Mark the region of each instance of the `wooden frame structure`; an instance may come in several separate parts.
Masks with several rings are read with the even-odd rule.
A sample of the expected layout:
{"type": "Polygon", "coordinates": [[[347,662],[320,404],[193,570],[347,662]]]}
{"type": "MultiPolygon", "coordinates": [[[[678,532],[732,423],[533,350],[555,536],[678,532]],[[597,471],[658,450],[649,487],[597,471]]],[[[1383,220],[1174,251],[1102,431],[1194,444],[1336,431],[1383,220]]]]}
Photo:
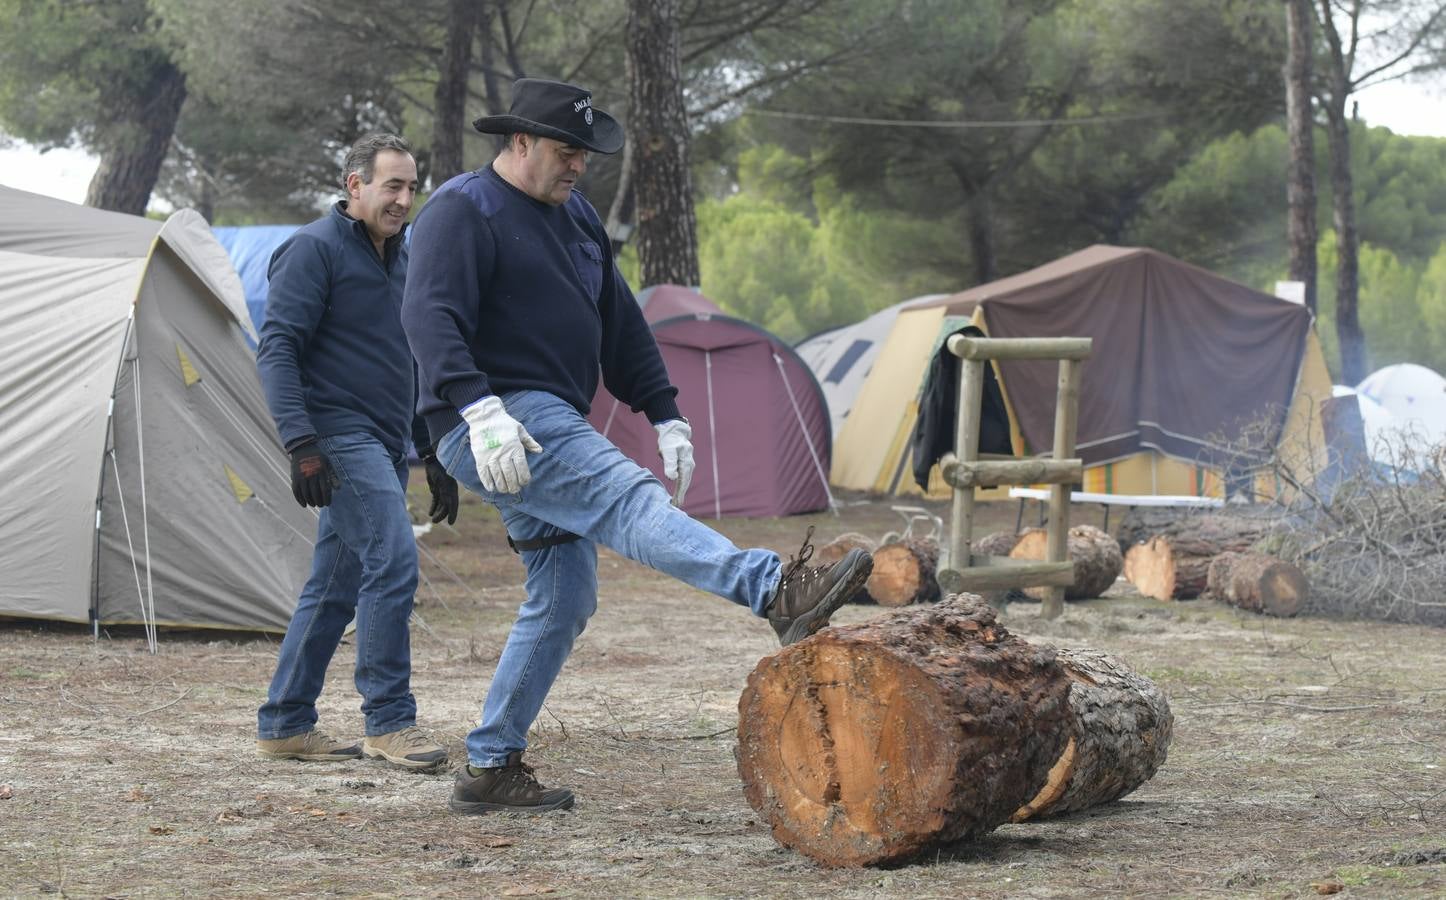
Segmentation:
{"type": "Polygon", "coordinates": [[[1071,485],[1083,479],[1083,462],[1074,456],[1077,425],[1080,363],[1091,354],[1092,338],[1029,338],[995,339],[954,335],[948,339],[947,349],[961,360],[955,451],[941,459],[942,476],[954,489],[950,532],[946,558],[942,560],[936,576],[942,589],[950,593],[1042,586],[1049,588],[1040,615],[1051,620],[1062,614],[1064,589],[1074,581],[1074,569],[1067,547],[1071,485]],[[1050,459],[1019,459],[992,455],[982,458],[978,450],[984,367],[990,360],[1059,360],[1059,372],[1053,449],[1050,459]],[[972,556],[971,549],[976,487],[1039,484],[1051,484],[1046,559],[1042,562],[987,556],[972,556]]]}

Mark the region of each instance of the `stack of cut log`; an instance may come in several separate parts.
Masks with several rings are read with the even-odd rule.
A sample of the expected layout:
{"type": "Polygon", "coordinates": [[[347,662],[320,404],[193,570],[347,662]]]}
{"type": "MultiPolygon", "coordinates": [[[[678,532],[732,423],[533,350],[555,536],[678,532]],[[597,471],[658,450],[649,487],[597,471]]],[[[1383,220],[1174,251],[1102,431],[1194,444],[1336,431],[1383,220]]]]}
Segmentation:
{"type": "Polygon", "coordinates": [[[1062,651],[1030,645],[999,626],[994,609],[967,593],[927,607],[893,611],[866,624],[832,627],[763,659],[751,674],[739,704],[738,765],[746,797],[780,843],[830,867],[896,863],[950,842],[977,837],[1009,821],[1022,822],[1109,802],[1139,787],[1163,765],[1172,733],[1173,716],[1160,689],[1116,659],[1095,651],[1062,651]]]}
{"type": "Polygon", "coordinates": [[[1124,575],[1143,595],[1164,600],[1181,600],[1202,597],[1219,600],[1247,610],[1279,616],[1294,616],[1308,597],[1308,581],[1296,566],[1255,550],[1270,533],[1273,521],[1263,516],[1220,513],[1197,515],[1168,515],[1169,509],[1133,510],[1121,524],[1118,539],[1124,554],[1124,575]]]}
{"type": "MultiPolygon", "coordinates": [[[[873,571],[864,588],[855,597],[855,602],[874,602],[881,606],[898,607],[937,601],[942,594],[936,578],[940,543],[933,537],[902,537],[896,534],[886,535],[887,540],[877,544],[860,533],[845,533],[818,548],[814,560],[815,564],[830,565],[857,547],[868,550],[873,556],[873,571]]],[[[1066,590],[1065,600],[1077,600],[1098,597],[1114,583],[1124,565],[1120,551],[1114,539],[1093,526],[1081,525],[1071,529],[1068,538],[1069,556],[1075,562],[1076,582],[1066,590]]],[[[973,555],[1033,560],[1045,560],[1048,532],[1044,529],[1029,529],[1019,535],[1000,531],[975,541],[972,550],[973,555]]],[[[1041,601],[1047,588],[1030,588],[1023,593],[1041,601]]]]}

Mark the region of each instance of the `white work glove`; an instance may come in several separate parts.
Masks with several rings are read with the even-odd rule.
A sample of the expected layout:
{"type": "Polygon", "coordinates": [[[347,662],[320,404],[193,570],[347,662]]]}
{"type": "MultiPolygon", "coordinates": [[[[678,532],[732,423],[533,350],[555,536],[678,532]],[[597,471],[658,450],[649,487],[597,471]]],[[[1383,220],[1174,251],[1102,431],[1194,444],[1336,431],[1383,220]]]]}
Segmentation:
{"type": "Polygon", "coordinates": [[[691,428],[685,419],[673,419],[653,425],[658,433],[658,449],[663,461],[665,475],[676,482],[672,501],[681,509],[695,466],[691,441],[691,428]]]}
{"type": "Polygon", "coordinates": [[[518,421],[509,415],[499,397],[492,394],[460,410],[469,427],[469,442],[483,488],[488,491],[513,494],[517,493],[532,479],[524,451],[541,452],[542,448],[518,421]]]}

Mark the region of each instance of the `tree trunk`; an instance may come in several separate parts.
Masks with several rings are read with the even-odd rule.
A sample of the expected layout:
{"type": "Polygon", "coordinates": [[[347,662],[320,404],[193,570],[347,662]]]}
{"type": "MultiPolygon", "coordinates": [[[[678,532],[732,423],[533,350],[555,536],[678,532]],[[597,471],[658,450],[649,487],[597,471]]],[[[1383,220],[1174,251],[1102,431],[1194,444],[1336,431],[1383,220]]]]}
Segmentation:
{"type": "Polygon", "coordinates": [[[1359,237],[1357,229],[1351,169],[1350,124],[1342,109],[1330,108],[1327,125],[1332,186],[1333,220],[1336,233],[1338,264],[1336,283],[1336,327],[1340,350],[1341,380],[1346,384],[1358,384],[1368,373],[1364,334],[1359,323],[1358,306],[1359,284],[1359,237]]]}
{"type": "Polygon", "coordinates": [[[936,579],[939,546],[937,541],[929,538],[910,538],[882,546],[873,552],[873,569],[864,589],[875,602],[882,606],[897,607],[918,603],[932,602],[940,598],[940,589],[936,579]]]}
{"type": "Polygon", "coordinates": [[[101,92],[109,123],[98,167],[89,185],[85,202],[87,206],[137,215],[144,215],[169,147],[187,93],[184,74],[168,60],[153,63],[136,86],[115,83],[101,92]]]}
{"type": "Polygon", "coordinates": [[[434,94],[434,111],[431,166],[432,184],[437,186],[466,170],[463,145],[466,122],[466,107],[473,38],[479,18],[480,0],[449,0],[446,36],[434,94]]]}
{"type": "Polygon", "coordinates": [[[1311,24],[1314,18],[1309,0],[1285,0],[1287,19],[1288,51],[1284,70],[1290,155],[1288,169],[1288,210],[1289,278],[1304,283],[1305,305],[1314,313],[1317,307],[1317,246],[1314,140],[1314,120],[1312,112],[1312,60],[1314,52],[1311,24]]]}
{"type": "Polygon", "coordinates": [[[1323,78],[1322,106],[1326,115],[1332,191],[1333,222],[1336,233],[1338,262],[1336,285],[1336,326],[1341,358],[1340,379],[1347,384],[1356,384],[1368,374],[1363,334],[1359,325],[1358,304],[1359,283],[1358,270],[1359,238],[1356,224],[1351,167],[1350,124],[1346,116],[1346,102],[1355,87],[1350,79],[1357,43],[1356,23],[1353,17],[1349,46],[1344,45],[1334,20],[1335,4],[1330,0],[1318,0],[1318,15],[1325,40],[1328,69],[1323,78]]]}
{"type": "Polygon", "coordinates": [[[965,201],[971,252],[974,265],[975,284],[985,284],[997,278],[997,264],[994,242],[994,225],[991,199],[987,187],[969,195],[965,201]]]}
{"type": "Polygon", "coordinates": [[[612,244],[612,251],[615,256],[621,253],[627,241],[621,236],[623,226],[632,224],[635,217],[636,198],[632,182],[635,141],[629,140],[624,145],[617,184],[605,223],[605,230],[612,244]]]}
{"type": "Polygon", "coordinates": [[[678,0],[629,0],[626,40],[631,139],[635,142],[631,174],[637,213],[637,242],[643,286],[668,283],[694,287],[700,283],[695,216],[690,175],[690,140],[682,88],[679,43],[678,0]]]}
{"type": "Polygon", "coordinates": [[[1012,821],[1019,822],[1072,812],[1120,799],[1148,781],[1165,762],[1173,728],[1173,717],[1166,697],[1157,685],[1122,662],[1098,650],[1058,650],[1058,659],[1072,682],[1068,699],[1072,737],[1050,772],[1044,789],[1013,814],[1012,821]]]}
{"type": "Polygon", "coordinates": [[[859,866],[901,861],[943,844],[984,834],[1003,823],[1044,785],[1048,771],[1068,742],[1068,678],[1050,648],[1036,648],[1012,636],[996,623],[994,611],[971,595],[954,595],[938,605],[895,611],[865,624],[831,627],[763,659],[750,675],[739,704],[738,765],[746,796],[779,843],[828,866],[859,866]]]}
{"type": "Polygon", "coordinates": [[[1309,587],[1307,578],[1296,566],[1265,554],[1227,552],[1216,557],[1210,564],[1207,577],[1207,593],[1211,597],[1246,610],[1282,617],[1295,616],[1308,597],[1309,587]]]}
{"type": "MultiPolygon", "coordinates": [[[[1080,525],[1069,529],[1067,543],[1069,556],[1075,566],[1075,582],[1065,590],[1064,600],[1079,600],[1097,598],[1114,585],[1123,568],[1123,557],[1116,541],[1107,534],[1094,526],[1080,525]]],[[[1011,558],[1029,560],[1045,560],[1049,533],[1044,528],[1033,528],[1023,532],[1009,554],[1011,558]]],[[[1037,600],[1043,600],[1050,589],[1041,587],[1026,588],[1024,593],[1037,600]]]]}

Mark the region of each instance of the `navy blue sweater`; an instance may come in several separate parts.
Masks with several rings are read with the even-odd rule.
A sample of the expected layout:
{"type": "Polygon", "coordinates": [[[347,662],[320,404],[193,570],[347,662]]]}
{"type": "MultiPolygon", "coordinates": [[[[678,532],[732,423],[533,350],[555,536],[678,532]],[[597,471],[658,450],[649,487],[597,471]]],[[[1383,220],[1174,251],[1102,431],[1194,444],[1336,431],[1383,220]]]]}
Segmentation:
{"type": "Polygon", "coordinates": [[[461,421],[459,410],[485,396],[520,389],[543,390],[561,398],[585,415],[597,388],[599,371],[610,393],[655,422],[678,417],[675,396],[655,340],[627,284],[615,268],[607,236],[595,210],[576,190],[562,207],[540,203],[506,182],[489,167],[450,179],[433,194],[417,218],[411,240],[412,259],[401,319],[421,374],[420,407],[435,443],[461,421]]]}
{"type": "Polygon", "coordinates": [[[268,406],[288,451],[308,438],[358,432],[372,434],[398,458],[404,453],[409,434],[420,451],[431,446],[415,413],[416,391],[415,368],[400,322],[400,311],[409,260],[402,232],[385,242],[385,259],[379,255],[364,224],[345,215],[345,201],[337,203],[328,215],[301,228],[275,250],[270,262],[266,316],[259,335],[257,363],[268,406]]]}

